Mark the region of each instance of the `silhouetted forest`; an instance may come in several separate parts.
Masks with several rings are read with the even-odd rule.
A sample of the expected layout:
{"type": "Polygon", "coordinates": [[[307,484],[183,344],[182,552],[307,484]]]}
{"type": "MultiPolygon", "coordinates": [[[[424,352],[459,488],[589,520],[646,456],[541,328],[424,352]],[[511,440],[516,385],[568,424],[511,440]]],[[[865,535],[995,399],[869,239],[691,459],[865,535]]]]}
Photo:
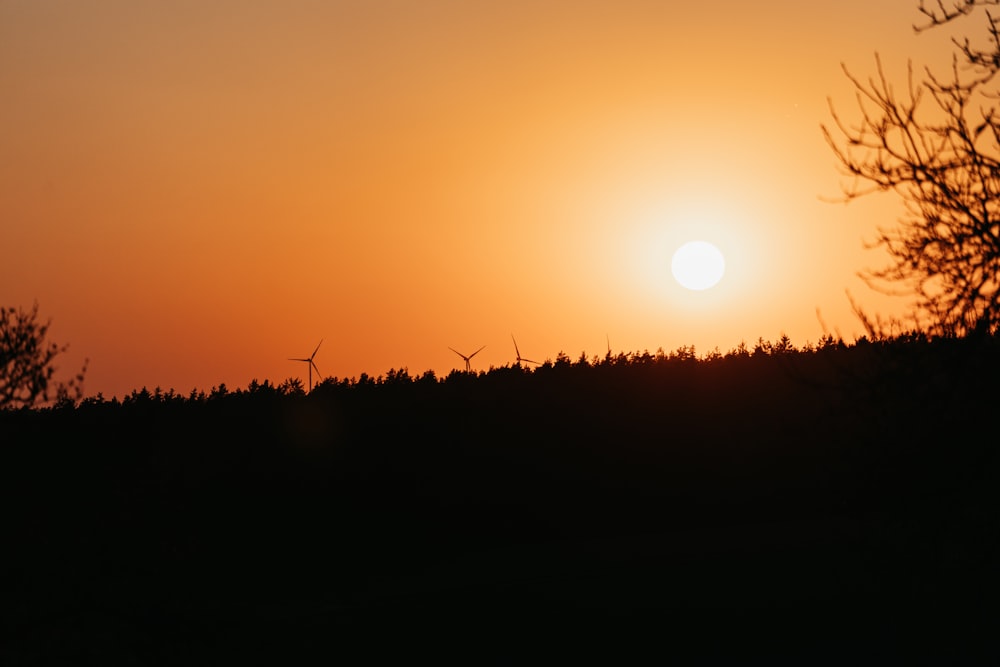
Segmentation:
{"type": "Polygon", "coordinates": [[[556,662],[562,660],[701,663],[752,658],[800,664],[988,662],[998,657],[1000,522],[996,418],[1000,395],[1000,343],[993,337],[929,340],[914,336],[848,344],[829,338],[799,350],[786,338],[699,357],[693,349],[572,358],[564,354],[533,369],[515,365],[442,377],[393,369],[382,376],[324,380],[308,395],[298,380],[188,393],[142,389],[120,400],[95,397],[42,409],[0,411],[5,558],[1,660],[6,664],[66,662],[161,664],[259,660],[300,665],[310,657],[366,663],[407,656],[476,664],[556,662]]]}

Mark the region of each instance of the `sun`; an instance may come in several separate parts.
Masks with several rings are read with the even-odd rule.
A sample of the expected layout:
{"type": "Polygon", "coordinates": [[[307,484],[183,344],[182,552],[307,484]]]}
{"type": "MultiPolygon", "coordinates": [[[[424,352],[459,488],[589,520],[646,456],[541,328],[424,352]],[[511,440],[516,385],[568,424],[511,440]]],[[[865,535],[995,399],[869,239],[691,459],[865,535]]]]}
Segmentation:
{"type": "Polygon", "coordinates": [[[672,273],[676,281],[682,286],[690,290],[700,291],[708,289],[714,286],[722,279],[725,269],[725,260],[723,255],[717,247],[707,242],[701,241],[691,241],[683,245],[674,253],[671,264],[672,273]]]}

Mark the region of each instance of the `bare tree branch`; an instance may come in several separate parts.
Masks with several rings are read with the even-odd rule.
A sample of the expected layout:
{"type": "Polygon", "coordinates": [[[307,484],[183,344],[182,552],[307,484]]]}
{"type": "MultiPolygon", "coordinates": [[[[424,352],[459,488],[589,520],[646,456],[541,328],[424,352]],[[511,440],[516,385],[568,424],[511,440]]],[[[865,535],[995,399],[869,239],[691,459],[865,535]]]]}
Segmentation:
{"type": "MultiPolygon", "coordinates": [[[[977,331],[996,331],[1000,326],[1000,115],[992,104],[996,98],[986,88],[1000,67],[1000,32],[992,16],[984,11],[993,48],[987,51],[974,51],[966,40],[959,45],[947,78],[940,78],[927,68],[918,82],[909,63],[905,90],[897,93],[876,54],[876,75],[864,81],[843,68],[854,88],[859,121],[846,123],[830,101],[833,128],[822,126],[823,135],[848,181],[841,184],[845,202],[878,191],[893,191],[903,200],[905,213],[896,226],[879,228],[873,246],[885,249],[891,259],[890,266],[861,273],[870,286],[886,293],[914,293],[919,317],[935,335],[964,335],[977,331]]],[[[921,1],[919,10],[930,22],[918,30],[946,24],[972,13],[979,6],[1000,5],[1000,0],[968,0],[949,3],[939,0],[933,8],[921,1]]]]}
{"type": "Polygon", "coordinates": [[[61,401],[78,400],[82,395],[82,385],[87,363],[71,381],[55,383],[53,379],[57,369],[53,364],[56,357],[69,347],[45,341],[50,323],[38,323],[38,307],[37,303],[29,310],[0,307],[0,408],[32,407],[39,401],[46,402],[53,398],[61,401]]]}

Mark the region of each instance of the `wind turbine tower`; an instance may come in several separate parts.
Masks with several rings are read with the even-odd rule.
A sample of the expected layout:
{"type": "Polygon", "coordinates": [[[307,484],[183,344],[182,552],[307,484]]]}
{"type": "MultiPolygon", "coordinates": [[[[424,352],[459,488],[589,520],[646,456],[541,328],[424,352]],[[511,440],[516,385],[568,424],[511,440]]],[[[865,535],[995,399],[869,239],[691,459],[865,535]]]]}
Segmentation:
{"type": "Polygon", "coordinates": [[[322,338],[314,351],[308,358],[289,358],[289,360],[304,362],[308,364],[309,390],[311,393],[312,389],[312,372],[315,368],[318,378],[323,379],[314,361],[314,358],[323,341],[322,338]]]}
{"type": "Polygon", "coordinates": [[[471,372],[471,366],[470,362],[472,357],[479,353],[481,350],[485,348],[485,345],[469,355],[465,355],[458,351],[453,348],[449,347],[449,349],[457,354],[464,359],[465,363],[465,369],[466,373],[471,372]]]}
{"type": "Polygon", "coordinates": [[[529,363],[539,365],[539,362],[521,357],[516,341],[512,333],[512,340],[514,344],[516,356],[516,362],[519,366],[522,362],[528,364],[529,363]]]}

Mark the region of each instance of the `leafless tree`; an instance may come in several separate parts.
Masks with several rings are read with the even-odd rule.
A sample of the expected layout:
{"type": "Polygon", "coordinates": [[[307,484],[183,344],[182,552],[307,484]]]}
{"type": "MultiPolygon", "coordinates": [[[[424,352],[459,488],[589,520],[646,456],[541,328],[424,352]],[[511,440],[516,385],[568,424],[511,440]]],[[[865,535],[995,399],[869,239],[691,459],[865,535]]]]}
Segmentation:
{"type": "Polygon", "coordinates": [[[846,201],[879,191],[893,191],[903,200],[905,212],[895,226],[879,228],[872,246],[885,248],[891,260],[888,266],[861,274],[875,290],[916,295],[914,319],[928,335],[963,336],[975,333],[995,333],[1000,327],[1000,114],[995,76],[1000,69],[1000,28],[989,7],[1000,5],[1000,0],[937,0],[934,4],[918,3],[923,22],[913,27],[918,33],[977,16],[985,17],[987,45],[979,48],[966,38],[952,40],[956,48],[950,69],[943,78],[925,67],[919,77],[910,62],[905,86],[895,88],[886,75],[881,60],[876,55],[876,75],[863,80],[843,68],[854,88],[860,119],[853,123],[846,122],[830,102],[833,125],[821,128],[847,179],[842,185],[846,201]]]}
{"type": "Polygon", "coordinates": [[[76,376],[67,382],[53,382],[56,368],[52,362],[69,347],[45,341],[50,323],[39,323],[38,318],[38,307],[37,303],[29,310],[14,308],[0,307],[0,409],[34,406],[37,402],[76,400],[82,396],[82,384],[86,369],[86,364],[76,376]]]}

